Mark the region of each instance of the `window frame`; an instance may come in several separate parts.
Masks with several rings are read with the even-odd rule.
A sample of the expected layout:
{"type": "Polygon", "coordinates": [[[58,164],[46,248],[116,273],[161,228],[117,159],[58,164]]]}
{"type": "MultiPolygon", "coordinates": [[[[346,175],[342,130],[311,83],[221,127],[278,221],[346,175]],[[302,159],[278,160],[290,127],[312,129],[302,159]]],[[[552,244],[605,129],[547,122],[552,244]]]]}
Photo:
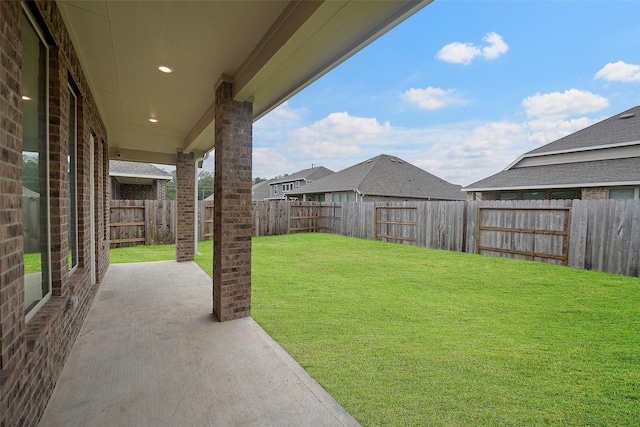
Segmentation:
{"type": "MultiPolygon", "coordinates": [[[[44,143],[45,147],[43,152],[45,160],[44,170],[45,198],[45,206],[44,210],[46,213],[45,230],[39,230],[38,234],[45,233],[46,247],[46,261],[48,264],[46,267],[46,277],[41,278],[42,283],[48,284],[48,291],[44,293],[38,302],[27,311],[26,298],[23,305],[25,323],[29,323],[40,309],[50,299],[52,292],[51,251],[51,235],[50,231],[51,213],[51,207],[49,190],[50,186],[50,152],[49,148],[50,140],[49,124],[50,118],[49,100],[50,96],[49,69],[49,45],[37,21],[25,3],[22,3],[23,18],[34,31],[43,49],[40,53],[44,53],[44,88],[43,111],[45,124],[44,129],[44,143]]],[[[23,284],[23,292],[26,296],[26,289],[23,284]]],[[[44,276],[42,265],[41,260],[41,274],[44,276]]],[[[21,84],[24,90],[24,80],[21,84]]],[[[23,266],[24,264],[24,251],[23,253],[23,266]]],[[[40,96],[40,92],[38,92],[38,99],[40,96]]],[[[23,139],[25,133],[23,128],[23,139]]],[[[39,195],[42,196],[42,189],[39,195]]],[[[24,154],[24,145],[22,152],[24,154]]]]}
{"type": "Polygon", "coordinates": [[[72,272],[78,267],[79,261],[79,246],[78,193],[78,142],[77,135],[78,125],[77,121],[78,115],[78,95],[69,81],[68,85],[69,97],[68,138],[68,143],[69,151],[68,155],[69,191],[68,200],[69,204],[68,227],[68,231],[69,271],[72,272]]]}
{"type": "Polygon", "coordinates": [[[607,198],[613,200],[636,200],[640,198],[640,187],[611,187],[613,188],[608,188],[607,194],[607,198]],[[613,198],[611,197],[611,193],[612,189],[613,191],[618,190],[632,190],[633,194],[631,198],[613,198]]]}

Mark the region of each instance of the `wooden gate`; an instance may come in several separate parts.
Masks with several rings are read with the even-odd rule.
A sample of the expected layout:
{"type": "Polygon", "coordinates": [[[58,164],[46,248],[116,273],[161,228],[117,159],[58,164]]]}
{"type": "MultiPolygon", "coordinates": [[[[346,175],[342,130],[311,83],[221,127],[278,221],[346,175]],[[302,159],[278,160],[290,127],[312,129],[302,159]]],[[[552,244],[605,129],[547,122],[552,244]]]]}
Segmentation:
{"type": "Polygon", "coordinates": [[[381,239],[403,241],[416,243],[417,210],[417,206],[376,206],[374,209],[374,240],[383,240],[381,239]]]}
{"type": "Polygon", "coordinates": [[[304,232],[318,232],[327,231],[340,232],[340,225],[335,223],[341,221],[341,215],[337,215],[342,206],[337,205],[329,206],[323,206],[319,204],[293,204],[290,206],[289,229],[289,233],[304,232]]]}
{"type": "Polygon", "coordinates": [[[476,253],[485,255],[504,254],[510,257],[552,263],[557,260],[563,265],[568,265],[571,218],[571,207],[519,207],[479,206],[476,233],[476,253]]]}
{"type": "Polygon", "coordinates": [[[134,204],[136,203],[127,204],[126,201],[121,201],[116,205],[112,202],[110,209],[110,240],[111,248],[115,248],[127,246],[133,246],[146,243],[145,232],[146,227],[145,214],[146,210],[144,204],[134,204]]]}

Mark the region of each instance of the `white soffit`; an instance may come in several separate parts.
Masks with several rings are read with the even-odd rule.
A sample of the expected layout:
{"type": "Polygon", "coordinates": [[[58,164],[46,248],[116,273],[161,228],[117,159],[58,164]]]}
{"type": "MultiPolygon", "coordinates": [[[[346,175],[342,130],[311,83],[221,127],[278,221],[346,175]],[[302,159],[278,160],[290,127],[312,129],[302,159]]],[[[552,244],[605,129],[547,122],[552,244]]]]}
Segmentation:
{"type": "Polygon", "coordinates": [[[110,152],[133,153],[122,160],[164,159],[167,163],[175,162],[175,154],[178,150],[205,152],[213,148],[213,117],[214,85],[223,74],[233,77],[236,100],[253,101],[255,119],[259,118],[398,23],[428,4],[432,0],[414,1],[246,1],[89,1],[56,0],[75,47],[107,130],[110,152]],[[173,74],[163,74],[156,68],[166,64],[174,69],[173,74]],[[153,117],[158,118],[157,124],[147,121],[153,117]]]}

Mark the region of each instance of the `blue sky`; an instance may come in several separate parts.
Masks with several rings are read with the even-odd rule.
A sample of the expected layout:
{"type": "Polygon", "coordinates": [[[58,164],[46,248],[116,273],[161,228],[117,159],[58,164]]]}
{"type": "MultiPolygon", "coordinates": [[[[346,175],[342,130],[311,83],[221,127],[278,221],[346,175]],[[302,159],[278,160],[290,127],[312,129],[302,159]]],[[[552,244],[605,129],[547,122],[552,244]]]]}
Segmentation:
{"type": "Polygon", "coordinates": [[[268,178],[318,165],[337,171],[382,153],[398,156],[452,183],[467,185],[501,170],[523,153],[583,128],[595,122],[640,104],[640,1],[464,1],[436,0],[254,124],[253,175],[268,178]]]}

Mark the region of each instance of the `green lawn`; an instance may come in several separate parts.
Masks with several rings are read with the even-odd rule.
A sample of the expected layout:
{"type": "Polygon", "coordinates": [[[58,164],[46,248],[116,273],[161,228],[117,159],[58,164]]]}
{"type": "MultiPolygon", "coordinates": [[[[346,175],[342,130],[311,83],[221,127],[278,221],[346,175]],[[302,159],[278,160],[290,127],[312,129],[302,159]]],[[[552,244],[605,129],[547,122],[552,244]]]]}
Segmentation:
{"type": "MultiPolygon", "coordinates": [[[[499,426],[534,425],[575,426],[637,426],[640,419],[640,279],[530,262],[411,247],[316,233],[253,238],[252,317],[281,345],[363,426],[499,426]]],[[[140,247],[111,251],[112,262],[175,258],[175,246],[150,248],[140,247]]],[[[208,241],[198,246],[203,255],[195,259],[211,276],[212,246],[208,241]]]]}
{"type": "Polygon", "coordinates": [[[640,279],[527,262],[411,247],[323,234],[296,235],[253,238],[252,317],[363,425],[469,426],[520,425],[638,425],[640,418],[640,279]]]}

